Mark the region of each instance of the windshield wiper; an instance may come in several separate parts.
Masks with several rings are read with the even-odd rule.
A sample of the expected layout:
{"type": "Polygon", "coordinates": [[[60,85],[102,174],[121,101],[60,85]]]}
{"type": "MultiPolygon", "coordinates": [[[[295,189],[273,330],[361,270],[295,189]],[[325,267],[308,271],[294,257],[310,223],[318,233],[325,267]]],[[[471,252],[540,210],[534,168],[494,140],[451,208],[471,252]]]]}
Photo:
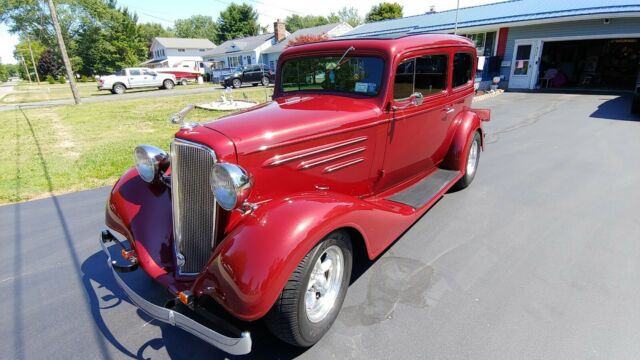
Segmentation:
{"type": "Polygon", "coordinates": [[[355,50],[355,47],[351,46],[344,52],[344,53],[337,63],[339,64],[336,67],[337,70],[342,64],[342,61],[349,52],[355,50]]]}

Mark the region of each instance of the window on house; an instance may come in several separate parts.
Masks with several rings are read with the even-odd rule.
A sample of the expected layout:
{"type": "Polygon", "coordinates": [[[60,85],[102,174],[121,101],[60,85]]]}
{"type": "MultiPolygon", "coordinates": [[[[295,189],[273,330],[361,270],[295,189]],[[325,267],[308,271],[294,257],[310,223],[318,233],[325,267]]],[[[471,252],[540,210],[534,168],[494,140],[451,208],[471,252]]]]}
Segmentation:
{"type": "Polygon", "coordinates": [[[165,51],[163,48],[161,51],[162,56],[165,56],[165,51]]]}
{"type": "Polygon", "coordinates": [[[275,71],[275,61],[269,61],[269,68],[273,71],[275,71]]]}
{"type": "Polygon", "coordinates": [[[204,49],[199,49],[200,52],[204,52],[206,50],[204,49]]]}
{"type": "Polygon", "coordinates": [[[241,65],[240,60],[239,62],[239,57],[228,57],[227,60],[229,67],[230,68],[235,68],[241,65]]]}
{"type": "Polygon", "coordinates": [[[183,48],[178,48],[177,51],[180,52],[185,52],[185,49],[183,48]]]}
{"type": "Polygon", "coordinates": [[[247,56],[246,58],[247,60],[247,64],[250,65],[251,65],[251,56],[247,56]]]}
{"type": "Polygon", "coordinates": [[[454,88],[460,86],[467,84],[471,80],[473,61],[472,55],[468,53],[457,53],[454,55],[453,72],[453,81],[452,85],[454,88]]]}

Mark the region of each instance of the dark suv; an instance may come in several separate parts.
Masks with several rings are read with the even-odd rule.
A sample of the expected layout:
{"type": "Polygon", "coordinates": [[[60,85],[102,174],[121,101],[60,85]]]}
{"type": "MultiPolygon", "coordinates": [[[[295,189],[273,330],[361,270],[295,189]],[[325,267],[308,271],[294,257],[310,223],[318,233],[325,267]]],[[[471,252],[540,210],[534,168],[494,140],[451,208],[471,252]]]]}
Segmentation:
{"type": "Polygon", "coordinates": [[[264,86],[270,85],[269,84],[273,78],[273,73],[265,64],[258,64],[256,65],[251,65],[241,66],[233,70],[233,72],[222,77],[220,83],[223,87],[227,87],[231,86],[235,88],[238,88],[244,84],[250,83],[254,86],[261,84],[264,86]]]}

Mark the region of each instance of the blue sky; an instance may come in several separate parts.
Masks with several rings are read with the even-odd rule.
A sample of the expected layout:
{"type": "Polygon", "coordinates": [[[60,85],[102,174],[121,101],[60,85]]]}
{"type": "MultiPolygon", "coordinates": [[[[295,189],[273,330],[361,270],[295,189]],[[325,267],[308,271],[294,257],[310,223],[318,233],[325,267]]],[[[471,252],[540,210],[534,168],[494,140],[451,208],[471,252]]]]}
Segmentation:
{"type": "MultiPolygon", "coordinates": [[[[160,23],[165,26],[171,26],[174,20],[188,17],[192,15],[208,15],[216,19],[219,13],[230,4],[233,0],[217,0],[203,1],[185,0],[177,1],[155,0],[118,0],[118,4],[136,12],[141,22],[153,22],[160,23]]],[[[272,29],[273,22],[279,18],[283,19],[292,14],[307,15],[326,15],[346,5],[355,7],[363,17],[372,6],[384,0],[351,0],[347,2],[343,0],[300,0],[296,1],[286,0],[244,0],[256,8],[259,14],[259,21],[262,26],[267,25],[272,29]]],[[[436,5],[436,12],[456,8],[456,0],[386,0],[395,1],[404,6],[404,16],[420,14],[428,11],[431,5],[436,5]]],[[[18,37],[8,33],[6,26],[0,24],[0,58],[3,63],[15,63],[12,53],[18,37]]],[[[501,0],[460,0],[460,6],[465,7],[482,4],[498,2],[501,0]]]]}

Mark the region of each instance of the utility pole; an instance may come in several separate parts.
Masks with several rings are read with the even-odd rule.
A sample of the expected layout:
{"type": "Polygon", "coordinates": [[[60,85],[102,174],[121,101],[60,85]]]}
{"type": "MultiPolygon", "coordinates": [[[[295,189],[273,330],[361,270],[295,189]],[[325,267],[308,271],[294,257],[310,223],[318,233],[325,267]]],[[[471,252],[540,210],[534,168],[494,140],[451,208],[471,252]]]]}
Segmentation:
{"type": "Polygon", "coordinates": [[[61,53],[65,67],[71,89],[74,99],[75,104],[79,104],[81,103],[79,94],[76,86],[75,79],[71,66],[70,60],[69,60],[61,30],[58,20],[57,14],[53,0],[48,0],[48,5],[50,10],[51,16],[52,21],[55,29],[58,42],[61,53]]]}
{"type": "Polygon", "coordinates": [[[27,40],[30,53],[30,55],[32,63],[38,84],[40,84],[40,80],[39,76],[35,62],[33,52],[31,45],[30,39],[28,35],[26,35],[27,40]]]}
{"type": "Polygon", "coordinates": [[[24,56],[21,56],[21,62],[23,63],[26,73],[28,77],[29,82],[32,83],[31,77],[27,66],[25,61],[24,56]]]}
{"type": "Polygon", "coordinates": [[[457,0],[457,5],[455,15],[455,20],[454,35],[458,34],[457,33],[458,21],[458,17],[460,4],[460,0],[457,0]]]}

